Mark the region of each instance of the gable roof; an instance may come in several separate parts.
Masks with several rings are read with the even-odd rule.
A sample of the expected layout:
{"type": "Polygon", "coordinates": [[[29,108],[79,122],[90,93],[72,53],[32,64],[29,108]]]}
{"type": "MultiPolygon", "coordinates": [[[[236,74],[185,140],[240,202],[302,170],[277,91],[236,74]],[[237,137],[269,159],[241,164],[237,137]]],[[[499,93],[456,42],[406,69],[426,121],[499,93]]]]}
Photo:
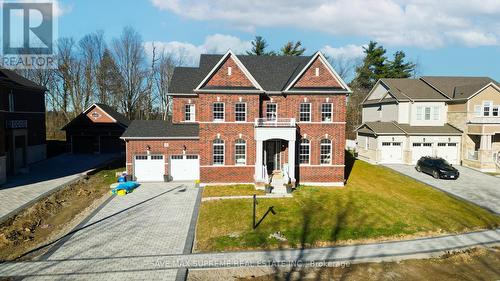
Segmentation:
{"type": "Polygon", "coordinates": [[[199,137],[199,124],[175,124],[162,120],[133,120],[125,132],[121,136],[122,139],[167,139],[171,138],[176,139],[191,139],[199,137]]]}
{"type": "Polygon", "coordinates": [[[112,118],[119,124],[124,127],[128,127],[130,124],[130,120],[122,114],[116,111],[116,110],[109,106],[105,104],[99,103],[94,103],[81,113],[65,125],[61,130],[65,130],[73,124],[79,119],[84,117],[89,111],[95,107],[98,107],[104,112],[112,118]]]}
{"type": "MultiPolygon", "coordinates": [[[[261,56],[249,55],[235,55],[234,57],[238,59],[264,91],[271,92],[281,92],[298,76],[311,60],[314,56],[271,56],[265,55],[261,56]]],[[[200,62],[198,67],[176,67],[173,74],[169,89],[170,94],[193,94],[193,90],[197,88],[205,77],[209,74],[225,55],[202,54],[200,57],[200,62]]]]}
{"type": "Polygon", "coordinates": [[[451,76],[424,76],[420,78],[427,83],[453,99],[468,99],[478,91],[488,84],[492,83],[498,86],[500,86],[498,82],[488,77],[473,77],[451,76]]]}
{"type": "Polygon", "coordinates": [[[458,129],[447,123],[442,126],[411,126],[408,124],[404,124],[398,123],[394,121],[390,122],[383,122],[378,121],[374,122],[365,122],[355,130],[359,133],[362,133],[376,135],[461,135],[462,131],[458,129]]]}
{"type": "Polygon", "coordinates": [[[46,87],[41,86],[22,76],[18,74],[13,71],[3,68],[0,68],[0,83],[27,88],[38,91],[47,91],[46,87]]]}
{"type": "Polygon", "coordinates": [[[441,100],[448,99],[438,91],[434,89],[421,80],[419,79],[412,79],[408,78],[404,79],[390,78],[383,78],[379,80],[389,88],[389,93],[398,100],[441,100]]]}

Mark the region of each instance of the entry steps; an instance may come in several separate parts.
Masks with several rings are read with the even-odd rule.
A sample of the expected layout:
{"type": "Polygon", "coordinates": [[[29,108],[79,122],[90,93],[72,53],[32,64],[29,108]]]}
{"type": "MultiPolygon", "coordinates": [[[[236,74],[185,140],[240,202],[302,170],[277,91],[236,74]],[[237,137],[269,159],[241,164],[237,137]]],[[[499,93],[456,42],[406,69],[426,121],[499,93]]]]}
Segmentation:
{"type": "Polygon", "coordinates": [[[282,172],[275,172],[271,177],[271,181],[270,183],[273,188],[271,192],[271,194],[281,194],[279,195],[287,194],[287,190],[285,184],[288,184],[288,179],[285,179],[283,176],[282,172]]]}

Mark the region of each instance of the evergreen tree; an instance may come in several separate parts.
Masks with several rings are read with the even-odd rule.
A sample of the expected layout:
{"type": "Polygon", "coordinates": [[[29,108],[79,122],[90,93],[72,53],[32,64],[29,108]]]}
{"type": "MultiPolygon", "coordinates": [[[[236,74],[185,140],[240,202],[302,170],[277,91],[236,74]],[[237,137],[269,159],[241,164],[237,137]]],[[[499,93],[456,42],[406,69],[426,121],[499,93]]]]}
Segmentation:
{"type": "Polygon", "coordinates": [[[398,51],[394,54],[394,58],[392,61],[388,61],[387,66],[388,70],[387,77],[394,78],[408,78],[412,76],[412,74],[415,70],[416,64],[411,62],[405,62],[405,58],[406,56],[404,52],[402,51],[398,51]]]}
{"type": "Polygon", "coordinates": [[[261,36],[256,36],[254,40],[251,43],[253,47],[252,47],[251,51],[247,51],[246,54],[249,55],[274,55],[276,54],[272,51],[270,52],[266,52],[266,49],[268,45],[266,40],[261,36]]]}
{"type": "Polygon", "coordinates": [[[356,76],[352,83],[357,87],[365,89],[371,89],[377,81],[377,80],[386,76],[388,72],[388,69],[386,63],[386,56],[385,58],[386,50],[381,46],[377,46],[377,42],[371,41],[370,42],[367,47],[363,47],[365,55],[363,60],[362,65],[356,68],[356,76]]]}
{"type": "Polygon", "coordinates": [[[293,41],[289,41],[280,49],[281,55],[290,56],[298,56],[302,55],[305,51],[306,49],[302,47],[301,42],[302,41],[298,41],[294,43],[293,41]]]}

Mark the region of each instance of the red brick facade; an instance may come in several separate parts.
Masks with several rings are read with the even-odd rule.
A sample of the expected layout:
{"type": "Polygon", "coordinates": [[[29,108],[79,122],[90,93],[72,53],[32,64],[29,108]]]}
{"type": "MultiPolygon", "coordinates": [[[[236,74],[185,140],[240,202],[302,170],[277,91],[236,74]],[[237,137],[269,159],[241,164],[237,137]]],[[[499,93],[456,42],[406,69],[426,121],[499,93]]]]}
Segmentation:
{"type": "MultiPolygon", "coordinates": [[[[182,154],[183,146],[187,147],[186,154],[198,154],[200,159],[200,182],[205,183],[223,183],[254,182],[256,155],[256,148],[254,119],[266,117],[266,104],[271,103],[277,104],[278,118],[296,118],[296,167],[295,171],[297,183],[306,182],[342,183],[344,179],[344,152],[345,142],[346,94],[316,94],[312,93],[294,94],[260,94],[219,92],[215,90],[209,93],[201,92],[188,96],[173,96],[173,123],[185,123],[185,104],[194,104],[196,108],[196,116],[195,121],[199,123],[199,140],[130,140],[127,144],[127,167],[130,174],[134,154],[144,154],[147,145],[151,146],[151,153],[161,153],[167,159],[173,154],[182,154]],[[320,143],[324,138],[332,141],[331,165],[320,165],[320,143]],[[213,142],[217,139],[224,140],[224,165],[213,165],[213,142]],[[237,165],[235,161],[235,142],[240,139],[246,140],[246,165],[237,165]],[[310,164],[299,165],[299,148],[302,137],[310,141],[310,164]],[[300,106],[301,102],[311,104],[311,120],[307,122],[299,122],[300,106]],[[216,102],[224,104],[224,121],[214,122],[212,105],[216,102]],[[246,121],[236,122],[235,108],[237,103],[246,103],[246,121]],[[322,104],[332,104],[332,120],[323,123],[321,112],[322,104]],[[169,143],[168,149],[165,144],[169,143]]],[[[207,82],[205,86],[224,87],[248,87],[253,85],[230,56],[207,82]],[[227,67],[231,67],[231,75],[228,74],[227,67]]],[[[317,57],[297,82],[295,87],[341,87],[340,83],[317,57]],[[315,68],[320,69],[317,77],[315,68]]],[[[288,141],[282,141],[281,163],[288,162],[288,141]]],[[[166,173],[168,175],[168,165],[166,165],[166,173]]]]}
{"type": "Polygon", "coordinates": [[[310,66],[294,85],[294,87],[314,88],[317,87],[330,87],[339,88],[342,86],[337,79],[333,76],[331,74],[327,67],[322,63],[320,58],[318,57],[310,66]],[[316,76],[316,69],[318,69],[318,76],[316,76]]]}

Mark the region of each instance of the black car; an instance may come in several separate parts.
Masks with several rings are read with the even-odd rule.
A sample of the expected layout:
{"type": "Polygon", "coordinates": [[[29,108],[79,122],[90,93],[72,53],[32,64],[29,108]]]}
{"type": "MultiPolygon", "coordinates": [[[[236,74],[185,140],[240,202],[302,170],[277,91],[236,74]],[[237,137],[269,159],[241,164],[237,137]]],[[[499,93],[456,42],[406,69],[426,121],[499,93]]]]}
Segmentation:
{"type": "Polygon", "coordinates": [[[418,160],[415,168],[419,172],[423,172],[431,175],[437,179],[451,179],[456,180],[459,176],[459,171],[450,164],[443,158],[429,157],[423,157],[418,160]]]}

